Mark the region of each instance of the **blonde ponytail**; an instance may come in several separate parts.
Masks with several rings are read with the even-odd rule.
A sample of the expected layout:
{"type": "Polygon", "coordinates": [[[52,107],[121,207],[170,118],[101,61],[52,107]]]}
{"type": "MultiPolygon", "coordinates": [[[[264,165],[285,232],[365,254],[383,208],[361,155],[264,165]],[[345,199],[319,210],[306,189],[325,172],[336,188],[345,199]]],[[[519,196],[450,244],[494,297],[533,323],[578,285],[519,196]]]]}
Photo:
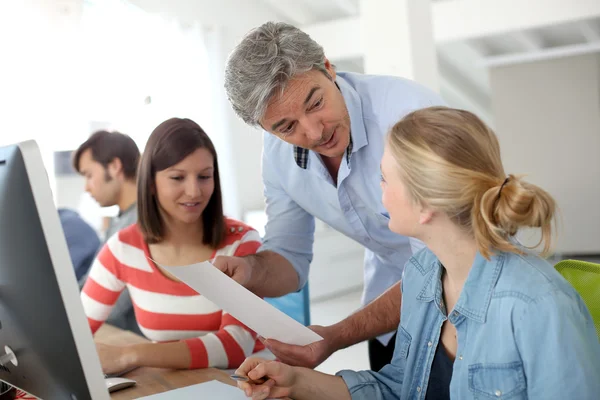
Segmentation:
{"type": "Polygon", "coordinates": [[[541,228],[541,240],[535,247],[543,243],[543,252],[547,253],[551,247],[554,215],[556,211],[555,201],[547,192],[536,186],[523,181],[519,176],[510,175],[507,179],[502,165],[498,140],[494,132],[476,116],[468,111],[441,107],[430,107],[410,113],[393,127],[388,138],[388,144],[399,167],[399,171],[408,190],[416,201],[427,204],[434,209],[445,213],[458,225],[474,236],[480,252],[486,258],[496,251],[521,253],[513,239],[521,227],[541,228]]]}
{"type": "Polygon", "coordinates": [[[484,257],[489,258],[492,249],[510,252],[520,252],[511,239],[522,228],[541,228],[541,234],[540,241],[531,248],[535,248],[543,244],[543,254],[548,253],[552,244],[552,225],[556,209],[556,204],[554,200],[547,192],[532,184],[525,182],[519,177],[511,175],[504,181],[490,188],[474,201],[471,217],[474,235],[481,253],[484,257]]]}

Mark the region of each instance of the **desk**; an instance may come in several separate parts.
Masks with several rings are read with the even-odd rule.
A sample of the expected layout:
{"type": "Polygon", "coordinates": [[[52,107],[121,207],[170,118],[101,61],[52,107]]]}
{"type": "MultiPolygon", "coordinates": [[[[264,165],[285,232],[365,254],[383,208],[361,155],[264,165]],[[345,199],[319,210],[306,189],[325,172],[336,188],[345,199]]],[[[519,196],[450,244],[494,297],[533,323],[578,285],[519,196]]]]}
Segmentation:
{"type": "MultiPolygon", "coordinates": [[[[111,399],[118,400],[127,400],[164,392],[175,389],[212,380],[217,380],[232,385],[236,385],[223,370],[212,368],[192,370],[176,370],[152,368],[143,367],[145,368],[139,368],[123,376],[125,377],[136,380],[138,385],[112,393],[111,399]]],[[[95,333],[95,341],[115,345],[123,345],[143,343],[148,342],[148,340],[136,334],[105,324],[95,333]]]]}

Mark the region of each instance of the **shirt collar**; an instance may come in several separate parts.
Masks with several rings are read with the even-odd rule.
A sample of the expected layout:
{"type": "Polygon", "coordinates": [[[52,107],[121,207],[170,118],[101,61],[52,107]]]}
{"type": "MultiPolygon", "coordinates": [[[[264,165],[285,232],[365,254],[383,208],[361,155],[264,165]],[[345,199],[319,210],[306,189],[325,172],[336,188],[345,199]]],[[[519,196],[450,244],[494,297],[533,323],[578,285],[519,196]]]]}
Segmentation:
{"type": "MultiPolygon", "coordinates": [[[[352,155],[356,151],[368,144],[362,112],[362,103],[358,92],[342,77],[338,74],[336,78],[336,85],[341,92],[346,104],[350,117],[351,129],[349,143],[346,152],[346,157],[348,164],[352,155]]],[[[308,169],[309,150],[294,145],[294,156],[296,164],[303,169],[308,169]]]]}
{"type": "MultiPolygon", "coordinates": [[[[477,252],[474,262],[454,309],[454,311],[474,320],[481,323],[485,322],[494,289],[505,261],[506,253],[499,253],[492,256],[488,262],[479,252],[477,252]]],[[[445,313],[452,310],[444,311],[442,305],[442,287],[441,280],[442,266],[437,258],[428,268],[427,276],[425,282],[421,291],[417,297],[417,300],[428,302],[435,301],[438,308],[441,312],[445,313]]]]}
{"type": "Polygon", "coordinates": [[[137,206],[136,202],[134,202],[126,209],[122,211],[119,211],[118,216],[120,219],[123,215],[127,214],[135,209],[137,206]]]}
{"type": "MultiPolygon", "coordinates": [[[[307,149],[296,146],[294,146],[294,155],[295,161],[298,166],[303,169],[307,169],[308,165],[309,154],[309,150],[307,149]]],[[[353,142],[352,135],[350,135],[349,145],[348,145],[346,153],[347,157],[347,162],[349,163],[353,148],[353,142]]]]}

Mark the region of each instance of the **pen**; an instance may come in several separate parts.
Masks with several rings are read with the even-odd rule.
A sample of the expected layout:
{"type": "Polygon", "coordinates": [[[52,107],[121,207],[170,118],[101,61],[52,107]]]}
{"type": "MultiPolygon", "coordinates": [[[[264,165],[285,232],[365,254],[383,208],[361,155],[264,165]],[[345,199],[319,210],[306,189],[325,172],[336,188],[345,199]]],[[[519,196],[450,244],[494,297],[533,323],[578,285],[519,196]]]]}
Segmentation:
{"type": "Polygon", "coordinates": [[[252,380],[249,378],[245,376],[237,375],[233,374],[235,375],[230,375],[230,378],[236,381],[244,382],[248,382],[254,384],[262,384],[266,382],[268,380],[264,378],[262,378],[258,380],[252,380]]]}

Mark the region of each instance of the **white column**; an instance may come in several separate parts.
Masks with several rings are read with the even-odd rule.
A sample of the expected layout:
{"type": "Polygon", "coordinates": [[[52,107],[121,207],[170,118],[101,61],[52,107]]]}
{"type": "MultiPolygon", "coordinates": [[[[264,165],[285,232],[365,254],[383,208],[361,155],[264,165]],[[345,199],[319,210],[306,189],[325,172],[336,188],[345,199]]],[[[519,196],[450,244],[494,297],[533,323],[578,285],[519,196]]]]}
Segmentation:
{"type": "MultiPolygon", "coordinates": [[[[223,27],[214,25],[205,27],[204,36],[208,54],[211,61],[209,68],[212,83],[208,90],[212,99],[212,109],[213,115],[212,126],[207,127],[207,132],[212,140],[218,155],[222,195],[224,211],[227,216],[241,220],[243,216],[244,207],[243,200],[239,194],[244,193],[243,182],[243,175],[247,170],[243,163],[236,159],[236,154],[243,157],[246,153],[235,146],[240,136],[249,136],[247,129],[243,124],[240,128],[241,121],[235,116],[227,98],[223,87],[225,66],[227,57],[234,45],[223,27]],[[241,127],[244,135],[239,132],[241,127]]],[[[256,157],[258,168],[254,173],[260,183],[260,158],[256,157]]],[[[260,142],[259,137],[255,137],[256,134],[251,136],[260,142]]],[[[260,145],[258,145],[258,152],[260,155],[260,145]]],[[[256,147],[252,153],[256,154],[256,147]]]]}
{"type": "Polygon", "coordinates": [[[431,4],[429,0],[361,0],[361,26],[364,54],[364,62],[365,72],[369,74],[382,74],[399,76],[412,79],[430,88],[435,91],[439,91],[439,79],[437,65],[436,52],[432,27],[431,4]]]}

